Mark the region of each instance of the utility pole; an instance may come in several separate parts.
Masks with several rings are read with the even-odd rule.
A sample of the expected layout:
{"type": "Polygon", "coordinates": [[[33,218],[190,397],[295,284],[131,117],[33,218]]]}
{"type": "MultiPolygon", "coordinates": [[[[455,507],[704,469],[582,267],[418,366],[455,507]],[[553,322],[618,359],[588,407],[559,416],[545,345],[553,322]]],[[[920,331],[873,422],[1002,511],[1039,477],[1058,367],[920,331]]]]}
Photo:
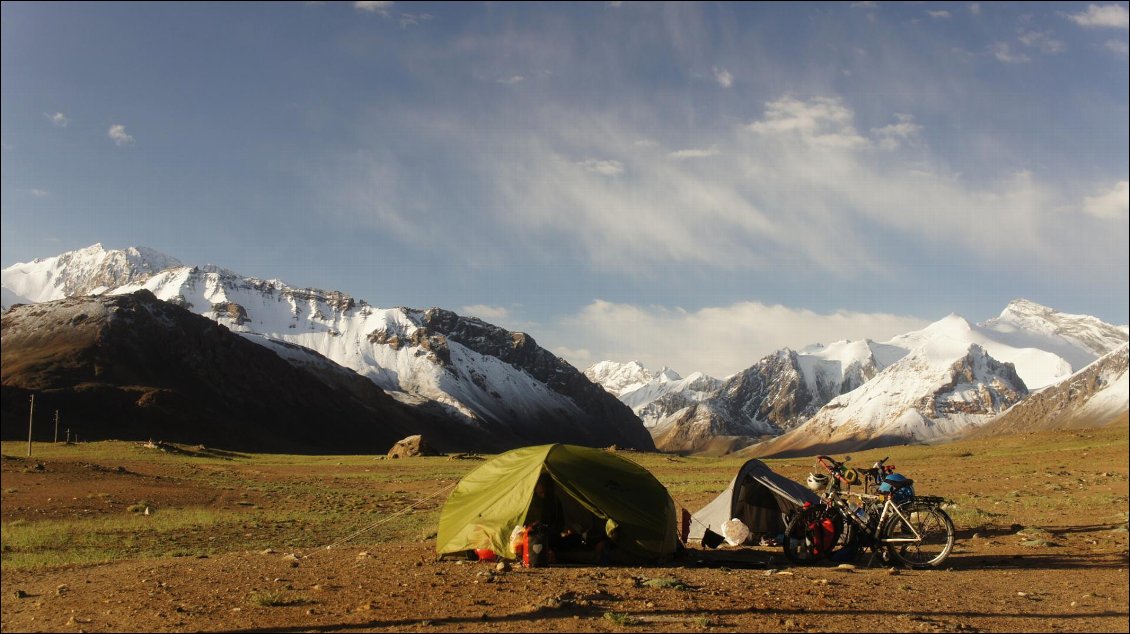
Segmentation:
{"type": "Polygon", "coordinates": [[[55,417],[54,438],[54,442],[56,445],[58,441],[59,419],[59,410],[55,410],[55,417]]]}
{"type": "Polygon", "coordinates": [[[32,436],[35,394],[30,394],[30,401],[28,441],[27,457],[31,457],[32,453],[32,436]]]}

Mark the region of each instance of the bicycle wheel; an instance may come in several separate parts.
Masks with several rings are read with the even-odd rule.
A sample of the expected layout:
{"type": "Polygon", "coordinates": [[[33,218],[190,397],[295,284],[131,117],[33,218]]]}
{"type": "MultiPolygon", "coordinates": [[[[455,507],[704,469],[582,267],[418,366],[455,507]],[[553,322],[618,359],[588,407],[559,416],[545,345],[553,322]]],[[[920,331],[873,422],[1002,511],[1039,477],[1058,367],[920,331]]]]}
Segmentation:
{"type": "Polygon", "coordinates": [[[880,533],[883,540],[911,540],[916,532],[920,538],[912,541],[904,541],[886,544],[888,551],[893,560],[911,568],[919,569],[935,567],[941,564],[949,555],[953,547],[955,530],[952,520],[945,512],[936,506],[917,502],[911,502],[898,508],[906,518],[905,520],[896,515],[887,520],[880,533]]]}
{"type": "Polygon", "coordinates": [[[795,565],[809,565],[828,556],[837,542],[843,535],[843,521],[836,511],[823,506],[816,506],[795,513],[786,526],[782,545],[786,558],[795,565]]]}

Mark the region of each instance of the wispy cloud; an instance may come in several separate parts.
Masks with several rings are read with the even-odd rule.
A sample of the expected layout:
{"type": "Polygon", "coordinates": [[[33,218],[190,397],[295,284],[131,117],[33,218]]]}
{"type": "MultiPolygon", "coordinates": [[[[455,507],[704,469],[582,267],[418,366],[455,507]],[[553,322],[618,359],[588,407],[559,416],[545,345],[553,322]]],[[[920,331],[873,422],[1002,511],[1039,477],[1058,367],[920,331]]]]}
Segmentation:
{"type": "Polygon", "coordinates": [[[433,19],[435,17],[428,13],[411,14],[409,13],[402,13],[399,20],[400,28],[405,29],[412,26],[418,26],[422,23],[433,19]]]}
{"type": "Polygon", "coordinates": [[[794,134],[807,144],[815,146],[841,148],[855,148],[868,146],[868,141],[854,129],[852,112],[837,98],[818,97],[806,102],[792,97],[786,97],[767,104],[765,118],[747,125],[749,131],[760,134],[794,134]]]}
{"type": "Polygon", "coordinates": [[[949,11],[943,10],[927,10],[926,12],[929,17],[933,19],[948,19],[952,17],[952,15],[949,11]]]}
{"type": "Polygon", "coordinates": [[[358,0],[353,3],[354,8],[360,12],[375,13],[386,17],[389,16],[389,11],[394,4],[392,1],[366,0],[358,0]]]}
{"type": "Polygon", "coordinates": [[[976,16],[980,15],[981,11],[981,7],[980,3],[973,3],[968,6],[969,11],[972,15],[976,16]]]}
{"type": "Polygon", "coordinates": [[[1122,57],[1130,56],[1130,45],[1124,40],[1109,40],[1104,44],[1104,48],[1113,53],[1122,57]]]}
{"type": "Polygon", "coordinates": [[[1013,51],[1008,43],[1004,42],[997,42],[992,45],[991,50],[992,54],[999,62],[1012,64],[1019,63],[1026,63],[1031,61],[1031,58],[1024,54],[1013,51]]]}
{"type": "Polygon", "coordinates": [[[1125,6],[1117,4],[1100,5],[1090,4],[1086,11],[1066,15],[1068,19],[1080,26],[1091,28],[1111,28],[1126,29],[1130,28],[1130,14],[1125,6]]]}
{"type": "Polygon", "coordinates": [[[124,124],[114,124],[109,127],[108,134],[109,138],[113,140],[115,145],[120,146],[131,144],[135,141],[134,137],[127,133],[124,124]]]}
{"type": "Polygon", "coordinates": [[[576,163],[587,171],[600,174],[607,176],[616,176],[624,173],[624,166],[620,161],[614,160],[589,159],[576,163]]]}
{"type": "Polygon", "coordinates": [[[1056,39],[1047,32],[1030,29],[1021,29],[1018,35],[1019,41],[1027,46],[1035,48],[1044,53],[1049,54],[1057,54],[1066,51],[1066,43],[1056,39]]]}
{"type": "Polygon", "coordinates": [[[600,360],[639,360],[649,367],[669,366],[684,374],[699,370],[720,378],[747,368],[764,356],[784,346],[796,349],[815,343],[830,343],[834,340],[867,338],[881,340],[924,327],[928,322],[912,316],[844,311],[825,313],[755,302],[743,302],[688,311],[678,307],[644,306],[598,300],[547,328],[548,339],[573,342],[575,348],[553,347],[557,352],[582,369],[600,360]],[[607,359],[594,359],[589,352],[600,349],[607,359]],[[693,345],[685,345],[688,338],[693,340],[693,345]]]}
{"type": "Polygon", "coordinates": [[[1126,219],[1130,213],[1130,181],[1120,181],[1110,191],[1091,197],[1086,197],[1083,208],[1086,213],[1098,218],[1111,219],[1126,219]]]}
{"type": "Polygon", "coordinates": [[[44,115],[54,126],[64,128],[68,126],[69,120],[63,113],[59,112],[53,113],[44,113],[44,115]]]}
{"type": "Polygon", "coordinates": [[[851,2],[850,7],[852,8],[875,9],[878,8],[878,2],[870,0],[865,0],[861,1],[851,2]]]}
{"type": "Polygon", "coordinates": [[[46,190],[35,188],[28,191],[33,196],[39,198],[46,197],[50,196],[50,192],[46,190]]]}
{"type": "Polygon", "coordinates": [[[818,277],[896,279],[907,274],[901,252],[888,244],[919,245],[912,261],[959,257],[968,262],[1024,262],[1039,254],[1088,259],[1096,250],[1071,251],[1074,245],[1117,238],[1087,234],[1093,227],[1070,223],[1057,210],[1072,203],[1045,181],[1027,172],[982,173],[968,179],[931,156],[922,125],[909,113],[891,113],[892,122],[863,133],[857,129],[855,111],[840,97],[782,97],[765,105],[763,115],[742,127],[706,136],[711,145],[656,152],[661,145],[637,143],[654,133],[614,116],[549,110],[534,116],[526,128],[485,133],[465,119],[442,120],[427,112],[416,115],[434,138],[413,137],[411,146],[392,147],[329,170],[320,196],[341,202],[340,212],[381,229],[382,234],[419,248],[458,251],[469,261],[482,262],[483,253],[459,248],[468,237],[446,218],[447,210],[485,209],[475,229],[486,235],[513,238],[516,249],[540,262],[577,261],[587,269],[636,277],[653,265],[701,271],[765,271],[782,265],[818,277]],[[470,160],[481,188],[465,190],[455,200],[431,185],[456,163],[470,160]],[[413,146],[430,147],[441,140],[451,166],[423,165],[413,158],[413,146]],[[728,160],[692,160],[716,152],[728,160]]]}
{"type": "Polygon", "coordinates": [[[896,122],[880,128],[872,129],[872,134],[878,141],[879,147],[886,150],[895,150],[905,142],[919,135],[922,130],[922,126],[915,123],[913,117],[908,114],[895,114],[896,122]]]}
{"type": "Polygon", "coordinates": [[[511,76],[502,77],[496,80],[499,84],[512,85],[517,84],[523,82],[526,78],[522,75],[509,75],[511,76]]]}
{"type": "Polygon", "coordinates": [[[683,149],[670,152],[668,156],[677,160],[701,158],[716,156],[720,153],[717,145],[712,147],[703,149],[683,149]]]}
{"type": "Polygon", "coordinates": [[[715,79],[718,83],[720,85],[726,88],[732,87],[733,83],[733,77],[731,73],[724,68],[714,67],[713,71],[715,79]]]}

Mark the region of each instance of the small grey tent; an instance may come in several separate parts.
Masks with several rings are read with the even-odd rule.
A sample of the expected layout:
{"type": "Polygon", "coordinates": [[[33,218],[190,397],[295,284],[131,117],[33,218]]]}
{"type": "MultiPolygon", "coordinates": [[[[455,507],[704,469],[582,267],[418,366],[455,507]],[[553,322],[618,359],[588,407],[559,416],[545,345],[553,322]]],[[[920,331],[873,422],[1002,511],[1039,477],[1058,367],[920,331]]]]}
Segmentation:
{"type": "Polygon", "coordinates": [[[773,537],[784,532],[783,516],[806,502],[819,503],[819,497],[803,485],[774,472],[760,460],[752,459],[743,464],[737,475],[720,495],[693,515],[688,539],[701,542],[707,528],[719,534],[723,523],[733,518],[741,520],[750,530],[750,537],[746,540],[746,545],[756,545],[761,537],[766,535],[773,537]]]}

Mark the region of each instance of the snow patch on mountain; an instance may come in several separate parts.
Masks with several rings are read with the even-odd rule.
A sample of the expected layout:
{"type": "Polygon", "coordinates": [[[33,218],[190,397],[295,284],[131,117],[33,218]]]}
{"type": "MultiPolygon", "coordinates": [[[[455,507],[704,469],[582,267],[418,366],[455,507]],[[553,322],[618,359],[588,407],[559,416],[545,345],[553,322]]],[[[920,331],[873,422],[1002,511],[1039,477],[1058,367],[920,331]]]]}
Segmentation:
{"type": "Polygon", "coordinates": [[[610,361],[601,361],[591,366],[584,371],[584,375],[592,381],[603,387],[608,392],[618,397],[627,392],[633,391],[647,384],[654,378],[654,374],[643,366],[639,361],[632,361],[625,363],[610,361]]]}

